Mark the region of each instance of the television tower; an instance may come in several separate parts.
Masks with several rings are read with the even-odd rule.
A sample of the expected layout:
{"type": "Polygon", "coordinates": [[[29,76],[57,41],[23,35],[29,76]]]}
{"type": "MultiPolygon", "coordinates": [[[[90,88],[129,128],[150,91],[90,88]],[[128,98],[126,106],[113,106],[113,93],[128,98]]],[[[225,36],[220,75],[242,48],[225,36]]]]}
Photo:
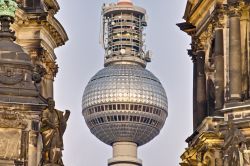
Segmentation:
{"type": "Polygon", "coordinates": [[[143,30],[147,25],[145,9],[135,6],[131,0],[120,0],[116,3],[108,4],[104,4],[103,9],[103,26],[102,41],[105,51],[104,68],[97,73],[89,82],[83,94],[82,107],[82,112],[86,122],[91,132],[101,141],[113,147],[113,158],[108,160],[108,166],[142,166],[142,161],[137,158],[137,147],[146,144],[159,134],[163,126],[168,115],[168,106],[166,93],[161,83],[151,72],[146,69],[146,64],[151,61],[151,55],[149,51],[146,52],[144,48],[144,39],[143,30]]]}

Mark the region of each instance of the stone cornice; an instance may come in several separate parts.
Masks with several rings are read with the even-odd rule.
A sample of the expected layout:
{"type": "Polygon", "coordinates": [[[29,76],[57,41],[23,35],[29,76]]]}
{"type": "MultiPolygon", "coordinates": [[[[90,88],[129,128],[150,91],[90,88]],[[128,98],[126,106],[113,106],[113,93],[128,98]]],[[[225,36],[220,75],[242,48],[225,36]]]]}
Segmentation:
{"type": "Polygon", "coordinates": [[[223,28],[225,25],[225,17],[223,16],[227,15],[228,11],[228,5],[226,5],[222,4],[219,0],[215,1],[204,0],[200,2],[199,2],[195,8],[193,8],[186,20],[186,22],[192,25],[197,28],[196,29],[195,35],[198,36],[211,24],[212,24],[213,29],[216,28],[223,28]]]}
{"type": "Polygon", "coordinates": [[[208,14],[209,16],[214,5],[214,1],[204,0],[203,0],[201,1],[197,4],[196,3],[196,7],[195,7],[190,11],[189,16],[186,21],[189,22],[195,26],[198,27],[200,26],[201,22],[204,22],[204,18],[205,20],[208,14]]]}
{"type": "Polygon", "coordinates": [[[204,50],[208,49],[208,47],[214,36],[214,33],[215,29],[220,28],[224,28],[225,24],[225,16],[227,13],[225,8],[223,5],[217,4],[215,7],[215,8],[208,19],[207,18],[206,24],[201,28],[200,26],[200,29],[195,29],[198,31],[192,37],[192,48],[193,52],[196,52],[198,50],[204,50]]]}
{"type": "Polygon", "coordinates": [[[62,25],[60,23],[54,16],[48,15],[47,20],[49,23],[53,28],[53,30],[57,33],[56,37],[57,35],[60,39],[58,41],[58,46],[64,45],[67,40],[68,42],[68,37],[66,32],[62,25]]]}
{"type": "Polygon", "coordinates": [[[19,9],[16,13],[16,20],[14,24],[12,26],[14,30],[19,28],[20,27],[30,26],[31,24],[35,25],[36,23],[37,27],[43,28],[39,25],[42,25],[47,29],[49,33],[53,38],[54,42],[56,43],[56,47],[58,47],[64,45],[67,40],[68,42],[68,37],[63,27],[55,17],[51,14],[45,14],[41,15],[31,14],[25,13],[23,10],[19,9]]]}

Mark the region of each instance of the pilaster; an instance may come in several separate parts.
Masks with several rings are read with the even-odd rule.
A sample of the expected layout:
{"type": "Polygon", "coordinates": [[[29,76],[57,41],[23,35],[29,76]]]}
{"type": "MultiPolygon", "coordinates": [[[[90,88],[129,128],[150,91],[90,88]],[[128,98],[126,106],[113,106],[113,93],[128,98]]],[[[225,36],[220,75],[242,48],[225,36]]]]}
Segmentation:
{"type": "Polygon", "coordinates": [[[216,86],[215,93],[215,99],[216,97],[215,108],[217,110],[222,109],[224,105],[224,46],[223,29],[221,28],[217,28],[215,31],[215,88],[216,86]]]}
{"type": "Polygon", "coordinates": [[[203,50],[197,50],[197,82],[196,86],[197,90],[197,106],[198,120],[198,124],[200,124],[204,118],[208,115],[207,110],[206,93],[206,83],[205,66],[205,51],[203,50]]]}

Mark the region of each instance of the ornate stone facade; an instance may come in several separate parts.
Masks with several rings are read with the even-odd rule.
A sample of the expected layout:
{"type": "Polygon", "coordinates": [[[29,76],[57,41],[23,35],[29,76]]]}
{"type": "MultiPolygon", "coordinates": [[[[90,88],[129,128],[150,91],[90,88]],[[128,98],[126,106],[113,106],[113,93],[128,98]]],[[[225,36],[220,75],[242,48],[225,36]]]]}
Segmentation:
{"type": "Polygon", "coordinates": [[[42,95],[44,98],[53,97],[53,85],[54,79],[58,71],[58,66],[56,62],[56,57],[54,49],[65,44],[68,39],[68,37],[65,31],[59,21],[53,16],[58,12],[60,8],[57,0],[45,0],[44,3],[40,0],[33,0],[31,1],[27,0],[23,0],[18,2],[20,7],[17,11],[14,25],[13,23],[12,28],[16,33],[16,42],[22,46],[29,54],[31,56],[32,62],[35,66],[39,65],[44,71],[40,82],[38,86],[42,95]]]}
{"type": "Polygon", "coordinates": [[[17,0],[17,4],[12,0],[0,1],[0,19],[1,23],[0,34],[0,166],[38,166],[40,162],[42,153],[42,138],[40,132],[41,114],[47,105],[46,98],[53,97],[53,82],[58,70],[54,49],[64,44],[68,39],[67,35],[60,23],[56,20],[54,16],[60,8],[56,0],[17,0]],[[18,7],[15,13],[14,7],[18,7]],[[10,27],[10,22],[13,22],[10,27]]]}
{"type": "Polygon", "coordinates": [[[194,74],[193,75],[193,115],[194,133],[186,140],[188,147],[181,157],[182,161],[179,165],[188,166],[245,166],[249,165],[250,131],[249,120],[250,106],[249,107],[250,99],[250,61],[249,28],[250,24],[249,20],[250,16],[249,10],[250,2],[246,0],[206,0],[202,1],[188,0],[184,16],[185,22],[177,24],[182,30],[192,37],[191,49],[187,53],[192,57],[194,74]]]}

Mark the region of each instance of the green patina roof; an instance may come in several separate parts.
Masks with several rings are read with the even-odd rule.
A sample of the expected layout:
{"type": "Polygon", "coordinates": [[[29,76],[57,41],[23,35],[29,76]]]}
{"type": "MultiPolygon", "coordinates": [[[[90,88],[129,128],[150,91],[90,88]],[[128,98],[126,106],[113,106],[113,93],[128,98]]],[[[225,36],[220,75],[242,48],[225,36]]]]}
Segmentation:
{"type": "Polygon", "coordinates": [[[17,5],[16,1],[14,0],[0,0],[0,17],[2,16],[6,16],[15,17],[15,12],[18,6],[17,5]]]}

